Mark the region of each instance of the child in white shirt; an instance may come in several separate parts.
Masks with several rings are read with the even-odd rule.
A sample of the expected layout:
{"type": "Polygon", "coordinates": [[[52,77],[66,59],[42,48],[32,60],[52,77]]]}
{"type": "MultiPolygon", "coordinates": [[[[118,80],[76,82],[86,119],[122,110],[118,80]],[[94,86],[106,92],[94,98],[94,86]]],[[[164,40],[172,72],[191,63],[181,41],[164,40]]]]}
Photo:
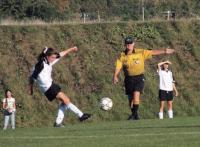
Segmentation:
{"type": "Polygon", "coordinates": [[[5,93],[5,97],[2,102],[3,102],[4,116],[4,125],[3,130],[6,130],[9,123],[10,118],[11,119],[11,123],[12,129],[15,129],[15,117],[16,107],[15,98],[12,97],[12,92],[10,90],[6,90],[5,93]]]}
{"type": "Polygon", "coordinates": [[[172,63],[168,61],[166,61],[158,64],[159,83],[159,92],[160,106],[159,119],[163,119],[163,112],[165,101],[167,101],[168,105],[168,114],[169,118],[173,118],[173,111],[172,107],[173,99],[173,91],[175,92],[175,96],[178,96],[178,92],[175,85],[172,73],[169,69],[169,65],[172,63]]]}

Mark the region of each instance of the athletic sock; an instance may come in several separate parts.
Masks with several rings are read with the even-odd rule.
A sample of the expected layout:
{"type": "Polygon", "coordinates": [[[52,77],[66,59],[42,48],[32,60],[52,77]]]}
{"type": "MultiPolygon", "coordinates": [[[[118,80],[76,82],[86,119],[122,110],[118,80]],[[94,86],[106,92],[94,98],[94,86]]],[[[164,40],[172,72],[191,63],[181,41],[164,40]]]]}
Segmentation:
{"type": "Polygon", "coordinates": [[[163,119],[163,112],[159,112],[159,119],[163,119]]]}
{"type": "Polygon", "coordinates": [[[61,124],[64,118],[65,106],[64,104],[60,104],[58,111],[57,117],[56,120],[56,124],[61,124]]]}
{"type": "Polygon", "coordinates": [[[83,112],[78,109],[74,104],[70,103],[66,105],[66,109],[68,109],[77,115],[79,118],[83,116],[83,112]]]}
{"type": "Polygon", "coordinates": [[[131,110],[132,110],[132,115],[134,116],[138,116],[138,114],[139,104],[133,104],[133,106],[131,110]]]}
{"type": "Polygon", "coordinates": [[[171,110],[169,110],[168,113],[169,118],[173,118],[173,111],[171,110]]]}

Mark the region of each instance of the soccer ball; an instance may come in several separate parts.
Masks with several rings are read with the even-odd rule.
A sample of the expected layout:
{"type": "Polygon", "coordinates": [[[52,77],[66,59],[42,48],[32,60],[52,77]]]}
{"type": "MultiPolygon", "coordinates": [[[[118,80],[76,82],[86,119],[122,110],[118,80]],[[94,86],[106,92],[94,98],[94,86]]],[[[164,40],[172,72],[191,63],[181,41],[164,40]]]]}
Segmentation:
{"type": "Polygon", "coordinates": [[[101,99],[100,102],[100,108],[106,111],[111,110],[113,105],[113,103],[112,99],[108,98],[109,97],[105,97],[101,99]]]}

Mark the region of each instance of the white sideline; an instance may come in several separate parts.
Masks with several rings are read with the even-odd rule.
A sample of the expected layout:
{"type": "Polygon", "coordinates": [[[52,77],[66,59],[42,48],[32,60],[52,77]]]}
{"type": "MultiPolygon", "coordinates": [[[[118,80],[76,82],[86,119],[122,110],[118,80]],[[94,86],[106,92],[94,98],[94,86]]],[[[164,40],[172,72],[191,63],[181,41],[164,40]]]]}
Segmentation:
{"type": "Polygon", "coordinates": [[[132,134],[116,135],[97,135],[81,136],[36,136],[38,137],[31,136],[27,136],[15,137],[17,136],[9,137],[0,137],[0,140],[5,139],[32,139],[30,140],[35,139],[35,140],[44,139],[73,139],[90,138],[107,138],[112,137],[110,138],[115,137],[132,137],[149,136],[157,136],[174,135],[200,135],[200,132],[168,132],[164,133],[155,133],[157,134],[153,133],[139,134],[132,134]]]}

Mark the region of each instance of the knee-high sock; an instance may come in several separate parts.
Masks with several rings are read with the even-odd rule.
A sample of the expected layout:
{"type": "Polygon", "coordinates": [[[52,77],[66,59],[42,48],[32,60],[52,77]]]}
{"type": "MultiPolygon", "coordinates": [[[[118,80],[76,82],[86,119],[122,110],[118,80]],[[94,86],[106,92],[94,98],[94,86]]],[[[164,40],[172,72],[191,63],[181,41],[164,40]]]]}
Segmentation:
{"type": "Polygon", "coordinates": [[[66,109],[68,109],[77,115],[79,118],[83,116],[83,112],[77,108],[74,104],[70,103],[64,106],[66,106],[66,109]]]}
{"type": "Polygon", "coordinates": [[[173,111],[171,110],[169,110],[168,113],[169,118],[173,118],[173,111]]]}
{"type": "Polygon", "coordinates": [[[64,104],[60,104],[58,111],[57,118],[56,117],[56,122],[57,124],[61,124],[64,118],[64,114],[65,110],[66,109],[64,104]]]}
{"type": "Polygon", "coordinates": [[[163,112],[159,112],[159,119],[163,119],[163,112]]]}
{"type": "Polygon", "coordinates": [[[132,110],[132,114],[133,116],[138,115],[139,104],[133,104],[133,106],[131,110],[132,110]]]}

